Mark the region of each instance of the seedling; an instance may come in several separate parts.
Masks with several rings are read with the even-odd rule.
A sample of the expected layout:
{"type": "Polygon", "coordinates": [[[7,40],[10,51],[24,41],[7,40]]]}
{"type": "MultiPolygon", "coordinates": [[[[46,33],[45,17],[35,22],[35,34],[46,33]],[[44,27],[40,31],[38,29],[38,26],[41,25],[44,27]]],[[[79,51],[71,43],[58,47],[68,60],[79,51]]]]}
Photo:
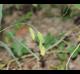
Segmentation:
{"type": "Polygon", "coordinates": [[[36,40],[37,42],[36,37],[37,36],[38,41],[39,45],[38,48],[39,46],[40,51],[40,55],[43,56],[45,55],[46,51],[46,49],[43,44],[44,43],[44,39],[43,35],[39,32],[37,32],[37,35],[36,35],[35,34],[35,33],[32,28],[29,28],[31,35],[32,39],[36,42],[36,40]]]}
{"type": "Polygon", "coordinates": [[[65,17],[69,17],[71,13],[71,9],[67,6],[66,7],[62,9],[62,16],[65,17]]]}
{"type": "MultiPolygon", "coordinates": [[[[11,44],[12,51],[14,52],[15,56],[19,57],[28,52],[29,51],[25,51],[27,50],[19,44],[17,44],[19,43],[11,38],[14,36],[13,32],[9,32],[7,33],[9,37],[13,42],[11,44]]],[[[25,44],[22,40],[20,42],[24,43],[25,44]]]]}
{"type": "Polygon", "coordinates": [[[32,28],[29,28],[29,30],[31,34],[32,40],[35,41],[35,36],[34,32],[32,28]]]}
{"type": "MultiPolygon", "coordinates": [[[[49,33],[46,36],[43,36],[41,32],[37,32],[36,34],[34,30],[30,26],[29,30],[33,41],[38,43],[39,51],[40,51],[40,57],[41,57],[40,62],[42,63],[42,66],[44,66],[45,63],[44,63],[45,60],[44,60],[44,57],[46,55],[47,50],[51,45],[54,45],[59,40],[59,37],[62,37],[62,35],[64,35],[64,33],[61,34],[59,37],[53,36],[49,33]]],[[[65,45],[64,43],[62,45],[60,45],[61,49],[63,49],[65,45]]],[[[63,58],[64,59],[66,58],[66,55],[65,58],[63,58]]],[[[64,55],[64,53],[63,54],[64,55]]],[[[63,51],[63,50],[62,50],[63,51]]]]}
{"type": "Polygon", "coordinates": [[[80,14],[78,11],[79,9],[80,11],[80,4],[69,4],[71,5],[67,5],[61,9],[61,14],[63,18],[63,20],[68,19],[72,19],[76,16],[79,16],[80,14]],[[76,11],[77,11],[77,12],[76,13],[76,11]]]}
{"type": "Polygon", "coordinates": [[[46,53],[46,49],[44,45],[43,46],[44,40],[44,35],[43,37],[42,33],[38,32],[37,33],[36,35],[34,31],[31,27],[29,28],[31,36],[33,41],[38,43],[38,45],[40,52],[40,57],[41,55],[40,62],[42,63],[42,67],[44,67],[45,63],[44,58],[42,57],[44,57],[46,53]]]}

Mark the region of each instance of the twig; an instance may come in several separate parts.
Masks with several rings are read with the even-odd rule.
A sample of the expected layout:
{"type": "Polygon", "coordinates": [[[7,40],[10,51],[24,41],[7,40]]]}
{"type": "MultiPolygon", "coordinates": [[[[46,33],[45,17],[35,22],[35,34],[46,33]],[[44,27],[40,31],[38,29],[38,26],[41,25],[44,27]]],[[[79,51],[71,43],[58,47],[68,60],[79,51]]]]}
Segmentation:
{"type": "Polygon", "coordinates": [[[7,27],[1,30],[0,29],[0,33],[8,29],[9,28],[13,27],[15,25],[11,25],[7,27]]]}
{"type": "Polygon", "coordinates": [[[57,53],[61,53],[59,52],[64,53],[69,53],[66,51],[57,50],[53,50],[48,52],[45,54],[57,53]]]}
{"type": "Polygon", "coordinates": [[[14,59],[13,59],[9,61],[7,65],[6,70],[9,70],[10,65],[13,61],[14,63],[14,59]]]}
{"type": "MultiPolygon", "coordinates": [[[[6,70],[9,70],[9,68],[11,64],[11,63],[15,61],[13,58],[12,60],[10,60],[7,64],[6,70]]],[[[22,70],[22,67],[19,67],[19,70],[22,70]]],[[[18,58],[17,57],[17,59],[18,59],[18,58]]],[[[20,65],[21,65],[21,64],[20,63],[20,65]]]]}
{"type": "Polygon", "coordinates": [[[78,45],[71,54],[66,64],[66,70],[68,70],[68,65],[72,56],[74,55],[77,50],[80,46],[80,44],[78,44],[78,45]]]}
{"type": "MultiPolygon", "coordinates": [[[[7,63],[6,62],[7,67],[6,70],[9,70],[10,64],[16,60],[13,59],[11,60],[7,63]]],[[[25,59],[25,58],[33,56],[32,54],[28,54],[30,55],[25,55],[21,57],[21,59],[25,59]]],[[[29,62],[35,59],[36,58],[33,58],[29,61],[27,62],[29,62]]],[[[22,68],[18,69],[21,70],[22,70],[22,68]]],[[[19,60],[19,58],[16,59],[19,60]]]]}
{"type": "Polygon", "coordinates": [[[30,57],[34,57],[33,56],[32,54],[27,54],[29,55],[25,55],[20,58],[22,59],[30,57]]]}

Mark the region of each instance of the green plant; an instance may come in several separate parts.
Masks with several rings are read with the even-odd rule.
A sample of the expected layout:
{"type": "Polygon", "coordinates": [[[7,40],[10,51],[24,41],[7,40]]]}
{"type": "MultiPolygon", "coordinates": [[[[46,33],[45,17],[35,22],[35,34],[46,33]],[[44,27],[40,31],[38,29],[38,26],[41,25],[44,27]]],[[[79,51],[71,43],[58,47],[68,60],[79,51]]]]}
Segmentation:
{"type": "Polygon", "coordinates": [[[31,35],[32,39],[35,41],[37,41],[36,38],[37,35],[38,42],[39,44],[38,48],[39,46],[40,51],[40,55],[43,56],[45,55],[46,51],[46,49],[43,44],[44,40],[44,39],[43,35],[39,32],[38,31],[36,35],[35,34],[32,28],[29,28],[31,35]]]}
{"type": "Polygon", "coordinates": [[[64,20],[74,18],[75,16],[79,16],[80,14],[79,12],[80,8],[80,4],[71,4],[67,5],[66,4],[63,8],[62,6],[61,13],[61,14],[63,18],[62,19],[64,20]]]}
{"type": "Polygon", "coordinates": [[[32,12],[31,11],[29,12],[24,15],[18,20],[16,21],[15,25],[18,26],[18,24],[19,24],[25,21],[25,20],[29,20],[32,16],[32,12]]]}
{"type": "MultiPolygon", "coordinates": [[[[49,33],[45,36],[43,36],[43,34],[39,32],[36,32],[32,29],[34,28],[29,27],[29,30],[33,41],[38,43],[38,46],[40,50],[39,49],[40,53],[39,54],[43,57],[44,57],[47,51],[46,50],[51,46],[58,42],[60,38],[64,36],[64,33],[62,33],[58,36],[53,36],[49,33]]],[[[67,44],[63,41],[57,45],[57,50],[61,51],[57,54],[59,58],[59,59],[63,61],[67,59],[68,55],[67,57],[67,53],[70,53],[71,54],[74,50],[76,46],[77,45],[70,45],[72,44],[67,45],[67,47],[65,47],[66,45],[67,44]],[[65,54],[65,49],[67,51],[65,54]],[[64,52],[63,53],[63,51],[64,51],[64,52]]],[[[16,42],[14,41],[16,40],[13,40],[12,47],[13,49],[12,50],[17,56],[21,56],[25,54],[29,53],[24,46],[23,46],[22,46],[16,42]]],[[[72,58],[78,57],[77,56],[80,51],[80,48],[78,48],[78,50],[73,54],[72,58]]],[[[19,40],[20,43],[24,43],[22,44],[25,45],[25,43],[24,42],[19,40]]],[[[15,33],[12,33],[12,35],[15,35],[15,33]]],[[[10,39],[10,37],[12,36],[8,35],[10,39]]],[[[27,45],[26,46],[28,49],[27,45]]],[[[30,48],[29,50],[31,50],[30,48]]]]}
{"type": "Polygon", "coordinates": [[[58,37],[54,36],[52,36],[49,32],[44,38],[44,45],[46,48],[47,49],[48,48],[59,40],[58,37]]]}
{"type": "Polygon", "coordinates": [[[32,28],[29,28],[31,36],[33,41],[38,43],[38,46],[40,50],[40,55],[43,56],[45,55],[48,48],[59,40],[59,38],[55,36],[53,36],[49,33],[45,36],[42,35],[42,33],[38,32],[36,34],[32,28]]]}
{"type": "Polygon", "coordinates": [[[63,8],[62,11],[62,16],[65,17],[69,17],[71,13],[71,11],[72,11],[70,7],[67,6],[63,8]]]}
{"type": "Polygon", "coordinates": [[[65,52],[65,47],[66,49],[65,45],[67,45],[63,42],[58,45],[58,49],[61,51],[57,53],[58,58],[62,61],[63,61],[67,60],[67,56],[68,58],[67,53],[68,52],[65,52]],[[62,52],[63,50],[64,52],[62,52]]]}
{"type": "MultiPolygon", "coordinates": [[[[13,37],[16,35],[17,30],[19,30],[22,26],[26,25],[21,23],[25,20],[26,20],[30,19],[32,15],[32,12],[28,12],[28,13],[24,15],[12,25],[11,24],[10,28],[14,26],[14,28],[12,28],[11,32],[6,32],[5,39],[4,37],[4,42],[5,42],[11,46],[9,47],[11,47],[14,54],[19,57],[25,54],[25,53],[29,53],[28,52],[26,49],[28,48],[26,48],[27,46],[25,42],[23,41],[21,40],[23,39],[19,40],[20,42],[21,43],[26,46],[26,47],[23,46],[19,44],[18,43],[13,37]]],[[[1,32],[9,28],[5,28],[4,30],[0,31],[1,32]]]]}
{"type": "MultiPolygon", "coordinates": [[[[11,45],[12,50],[16,56],[20,57],[21,56],[25,54],[26,53],[28,53],[28,51],[26,51],[26,49],[22,46],[19,44],[18,43],[18,42],[12,39],[12,36],[14,36],[14,33],[13,32],[9,32],[6,34],[10,37],[8,38],[11,39],[13,41],[11,45]]],[[[25,44],[25,42],[24,42],[21,40],[22,41],[18,40],[22,43],[25,44]]]]}
{"type": "Polygon", "coordinates": [[[35,41],[35,37],[36,37],[34,33],[35,33],[32,28],[29,28],[30,33],[33,41],[35,41]]]}
{"type": "MultiPolygon", "coordinates": [[[[23,47],[16,42],[15,41],[12,45],[12,50],[15,54],[15,55],[19,57],[23,56],[23,55],[28,53],[28,51],[23,47]]],[[[22,40],[21,42],[23,43],[22,40]]]]}
{"type": "MultiPolygon", "coordinates": [[[[73,52],[77,45],[70,45],[67,49],[68,53],[72,54],[71,53],[73,52]]],[[[78,54],[79,52],[80,54],[80,48],[79,46],[76,52],[75,50],[75,52],[72,56],[71,58],[73,59],[77,58],[78,54]]]]}
{"type": "MultiPolygon", "coordinates": [[[[41,35],[43,34],[39,32],[35,33],[35,32],[30,26],[29,30],[33,41],[38,43],[38,46],[40,50],[40,55],[45,56],[46,53],[48,48],[53,45],[57,42],[58,42],[60,38],[65,34],[63,33],[62,33],[57,37],[58,36],[54,36],[49,33],[45,36],[41,35]]],[[[65,47],[65,44],[61,42],[58,46],[61,51],[63,51],[65,47]]]]}

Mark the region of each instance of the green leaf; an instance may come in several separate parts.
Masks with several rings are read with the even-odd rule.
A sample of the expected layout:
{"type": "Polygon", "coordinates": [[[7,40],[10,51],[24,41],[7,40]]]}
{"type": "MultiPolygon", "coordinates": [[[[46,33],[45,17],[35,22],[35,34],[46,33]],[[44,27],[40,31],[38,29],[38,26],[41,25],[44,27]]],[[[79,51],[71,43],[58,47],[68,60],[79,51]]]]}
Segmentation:
{"type": "Polygon", "coordinates": [[[65,61],[67,58],[67,54],[63,53],[58,53],[58,57],[61,61],[65,61]]]}
{"type": "MultiPolygon", "coordinates": [[[[26,51],[26,50],[23,46],[19,45],[16,41],[13,40],[12,45],[11,45],[13,53],[17,56],[19,57],[25,54],[26,53],[28,53],[28,51],[26,51]]],[[[10,38],[12,38],[13,35],[14,37],[14,33],[13,32],[9,32],[7,33],[10,38]]],[[[24,44],[26,44],[22,41],[19,41],[24,44]]]]}
{"type": "Polygon", "coordinates": [[[72,59],[73,59],[77,57],[78,55],[78,51],[77,51],[73,54],[72,59]]]}
{"type": "Polygon", "coordinates": [[[11,34],[14,35],[14,32],[6,32],[6,34],[4,38],[4,42],[6,42],[8,44],[12,42],[11,34]],[[10,33],[11,33],[11,34],[10,33]]]}
{"type": "Polygon", "coordinates": [[[54,43],[58,41],[57,37],[55,36],[53,36],[49,33],[44,37],[44,41],[45,45],[43,45],[47,48],[54,44],[54,43]]]}
{"type": "Polygon", "coordinates": [[[38,41],[39,39],[39,43],[40,55],[43,56],[44,56],[46,52],[46,49],[43,45],[44,39],[43,35],[39,32],[37,34],[38,41]]]}
{"type": "Polygon", "coordinates": [[[32,16],[32,12],[29,12],[27,13],[19,19],[20,20],[16,22],[16,24],[20,23],[26,20],[29,20],[32,16]]]}
{"type": "Polygon", "coordinates": [[[20,29],[23,25],[21,23],[17,24],[19,23],[15,24],[14,30],[15,29],[16,30],[20,29]]]}
{"type": "Polygon", "coordinates": [[[80,53],[80,46],[78,49],[78,53],[80,53]]]}
{"type": "Polygon", "coordinates": [[[65,43],[60,43],[58,46],[60,50],[63,50],[65,47],[65,43]]]}
{"type": "Polygon", "coordinates": [[[39,42],[39,43],[43,43],[44,42],[44,38],[42,34],[43,33],[38,32],[37,35],[39,42]]]}
{"type": "Polygon", "coordinates": [[[33,41],[34,39],[35,41],[35,34],[32,28],[30,26],[29,30],[33,41]]]}
{"type": "MultiPolygon", "coordinates": [[[[75,45],[71,45],[71,46],[67,48],[68,53],[72,54],[72,53],[76,47],[75,45]]],[[[78,51],[77,51],[73,54],[72,59],[73,59],[77,57],[78,55],[78,51]]]]}
{"type": "Polygon", "coordinates": [[[76,47],[75,45],[70,45],[69,47],[68,45],[67,51],[70,53],[72,53],[76,47]]]}
{"type": "Polygon", "coordinates": [[[65,7],[62,11],[63,18],[64,17],[69,17],[71,13],[71,9],[69,7],[65,7]]]}
{"type": "Polygon", "coordinates": [[[12,50],[16,56],[20,57],[21,56],[29,52],[27,51],[26,50],[26,49],[18,44],[19,43],[14,42],[12,45],[12,50]]]}
{"type": "Polygon", "coordinates": [[[40,43],[39,46],[41,56],[44,56],[46,52],[46,51],[45,47],[41,44],[43,43],[40,43]]]}

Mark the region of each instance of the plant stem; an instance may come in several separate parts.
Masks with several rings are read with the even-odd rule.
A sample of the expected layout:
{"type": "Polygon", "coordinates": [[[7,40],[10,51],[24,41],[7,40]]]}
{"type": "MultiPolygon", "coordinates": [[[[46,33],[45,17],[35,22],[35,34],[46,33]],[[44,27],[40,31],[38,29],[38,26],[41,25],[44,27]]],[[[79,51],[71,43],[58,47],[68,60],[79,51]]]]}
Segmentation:
{"type": "Polygon", "coordinates": [[[40,56],[40,58],[39,62],[41,63],[41,67],[44,68],[45,67],[45,63],[44,56],[40,56]]]}

